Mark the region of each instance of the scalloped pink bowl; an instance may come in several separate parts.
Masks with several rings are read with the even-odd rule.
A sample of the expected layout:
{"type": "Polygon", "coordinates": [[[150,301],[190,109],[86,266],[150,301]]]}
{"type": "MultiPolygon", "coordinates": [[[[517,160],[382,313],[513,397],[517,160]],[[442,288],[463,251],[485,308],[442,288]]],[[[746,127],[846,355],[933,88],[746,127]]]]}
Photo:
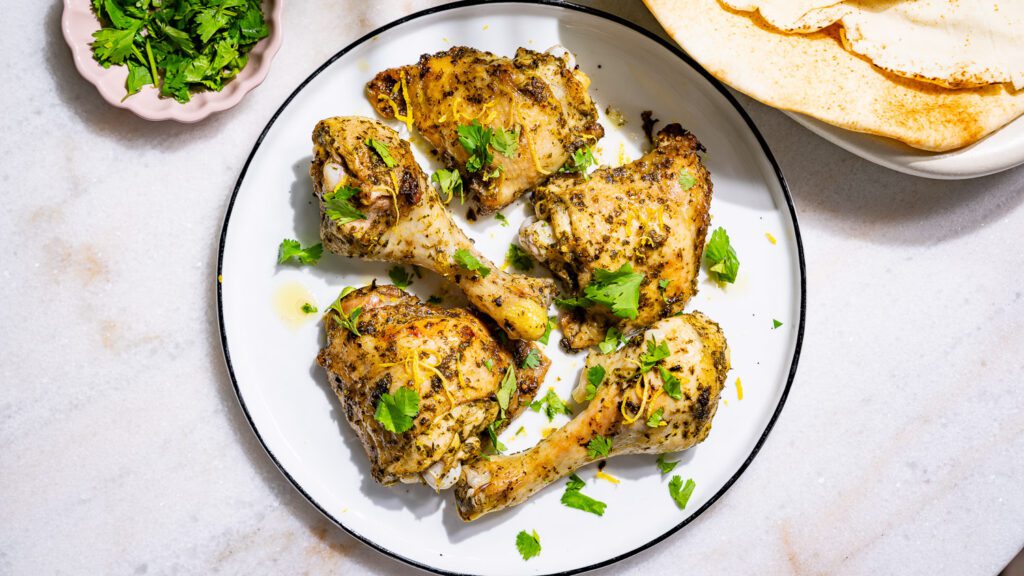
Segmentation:
{"type": "Polygon", "coordinates": [[[282,17],[284,0],[264,0],[263,7],[270,35],[256,44],[250,52],[248,64],[219,92],[202,92],[194,94],[190,102],[183,104],[169,98],[160,98],[156,89],[148,87],[124,100],[127,67],[118,66],[105,69],[94,60],[90,46],[93,32],[100,28],[100,23],[92,12],[89,0],[64,0],[61,28],[64,38],[71,50],[75,65],[80,74],[95,86],[103,98],[113,106],[129,110],[141,117],[152,121],[173,120],[184,123],[195,123],[214,113],[229,109],[239,103],[245,95],[263,82],[269,71],[271,63],[282,42],[282,17]]]}

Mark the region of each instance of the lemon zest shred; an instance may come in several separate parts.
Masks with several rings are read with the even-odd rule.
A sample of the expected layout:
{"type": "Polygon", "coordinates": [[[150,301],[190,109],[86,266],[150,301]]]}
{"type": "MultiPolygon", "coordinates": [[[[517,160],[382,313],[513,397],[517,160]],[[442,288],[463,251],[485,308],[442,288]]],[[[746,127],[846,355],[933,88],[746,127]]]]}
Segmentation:
{"type": "Polygon", "coordinates": [[[404,68],[401,72],[401,85],[402,95],[406,105],[407,113],[404,119],[399,119],[404,121],[409,131],[412,132],[413,116],[413,110],[408,90],[405,71],[404,68]]]}
{"type": "Polygon", "coordinates": [[[777,244],[777,240],[776,239],[771,233],[767,232],[766,231],[765,235],[768,240],[772,245],[776,245],[777,244]]]}
{"type": "Polygon", "coordinates": [[[596,473],[595,478],[602,479],[614,484],[618,485],[621,481],[617,478],[600,470],[596,473]]]}
{"type": "Polygon", "coordinates": [[[391,195],[395,212],[396,220],[396,225],[400,217],[400,213],[397,201],[399,184],[396,176],[393,170],[389,170],[388,174],[391,179],[394,186],[393,188],[389,190],[389,194],[391,195]]]}
{"type": "Polygon", "coordinates": [[[634,391],[641,400],[641,403],[638,411],[631,417],[626,414],[624,401],[622,402],[620,410],[623,416],[625,423],[630,424],[636,422],[645,411],[646,405],[647,407],[649,385],[647,377],[647,373],[643,373],[640,380],[634,387],[634,391]],[[635,388],[639,387],[642,381],[642,393],[636,391],[635,388]]]}
{"type": "Polygon", "coordinates": [[[514,124],[517,123],[522,126],[522,133],[535,168],[538,172],[544,175],[550,175],[552,172],[542,168],[537,157],[535,149],[528,129],[522,122],[519,116],[518,104],[514,104],[514,124]]]}
{"type": "Polygon", "coordinates": [[[741,380],[738,376],[736,380],[737,397],[738,401],[743,399],[743,389],[741,380]]]}
{"type": "MultiPolygon", "coordinates": [[[[658,388],[653,395],[650,400],[645,416],[650,417],[655,402],[660,396],[663,392],[663,388],[658,388]]],[[[664,422],[661,424],[664,425],[664,422]]]]}

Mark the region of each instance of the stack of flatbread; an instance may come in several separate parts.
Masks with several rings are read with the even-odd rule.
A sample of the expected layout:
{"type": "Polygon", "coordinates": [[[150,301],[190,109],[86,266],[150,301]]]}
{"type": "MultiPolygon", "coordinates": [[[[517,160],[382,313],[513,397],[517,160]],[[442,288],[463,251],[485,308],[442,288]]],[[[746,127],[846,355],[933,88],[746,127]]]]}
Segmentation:
{"type": "Polygon", "coordinates": [[[666,30],[692,56],[721,81],[771,106],[802,113],[847,129],[893,138],[923,150],[946,151],[972,144],[1024,113],[1024,0],[644,0],[666,30]]]}

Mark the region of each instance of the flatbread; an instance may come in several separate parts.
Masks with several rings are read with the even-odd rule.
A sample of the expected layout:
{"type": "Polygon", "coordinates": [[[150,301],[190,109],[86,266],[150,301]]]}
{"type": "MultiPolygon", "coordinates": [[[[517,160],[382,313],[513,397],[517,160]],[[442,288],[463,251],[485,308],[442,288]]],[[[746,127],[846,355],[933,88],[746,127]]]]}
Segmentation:
{"type": "Polygon", "coordinates": [[[780,34],[753,14],[726,9],[716,0],[644,0],[665,29],[686,51],[718,79],[768,105],[805,114],[842,128],[896,139],[916,148],[933,151],[948,151],[973,143],[1024,113],[1024,91],[1014,91],[1003,84],[967,89],[952,90],[926,82],[905,78],[879,69],[866,60],[847,51],[834,27],[808,34],[780,34]]]}

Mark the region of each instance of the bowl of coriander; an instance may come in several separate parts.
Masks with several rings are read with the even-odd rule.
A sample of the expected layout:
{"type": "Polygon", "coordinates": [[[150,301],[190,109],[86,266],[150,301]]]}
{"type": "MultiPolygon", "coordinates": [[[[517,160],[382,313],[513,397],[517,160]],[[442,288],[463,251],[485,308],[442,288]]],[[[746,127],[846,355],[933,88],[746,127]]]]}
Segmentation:
{"type": "Polygon", "coordinates": [[[96,87],[105,100],[116,107],[127,109],[148,120],[173,120],[186,123],[198,122],[213,113],[231,108],[264,80],[282,40],[282,20],[283,0],[65,0],[61,26],[63,35],[71,50],[77,71],[96,87]]]}

